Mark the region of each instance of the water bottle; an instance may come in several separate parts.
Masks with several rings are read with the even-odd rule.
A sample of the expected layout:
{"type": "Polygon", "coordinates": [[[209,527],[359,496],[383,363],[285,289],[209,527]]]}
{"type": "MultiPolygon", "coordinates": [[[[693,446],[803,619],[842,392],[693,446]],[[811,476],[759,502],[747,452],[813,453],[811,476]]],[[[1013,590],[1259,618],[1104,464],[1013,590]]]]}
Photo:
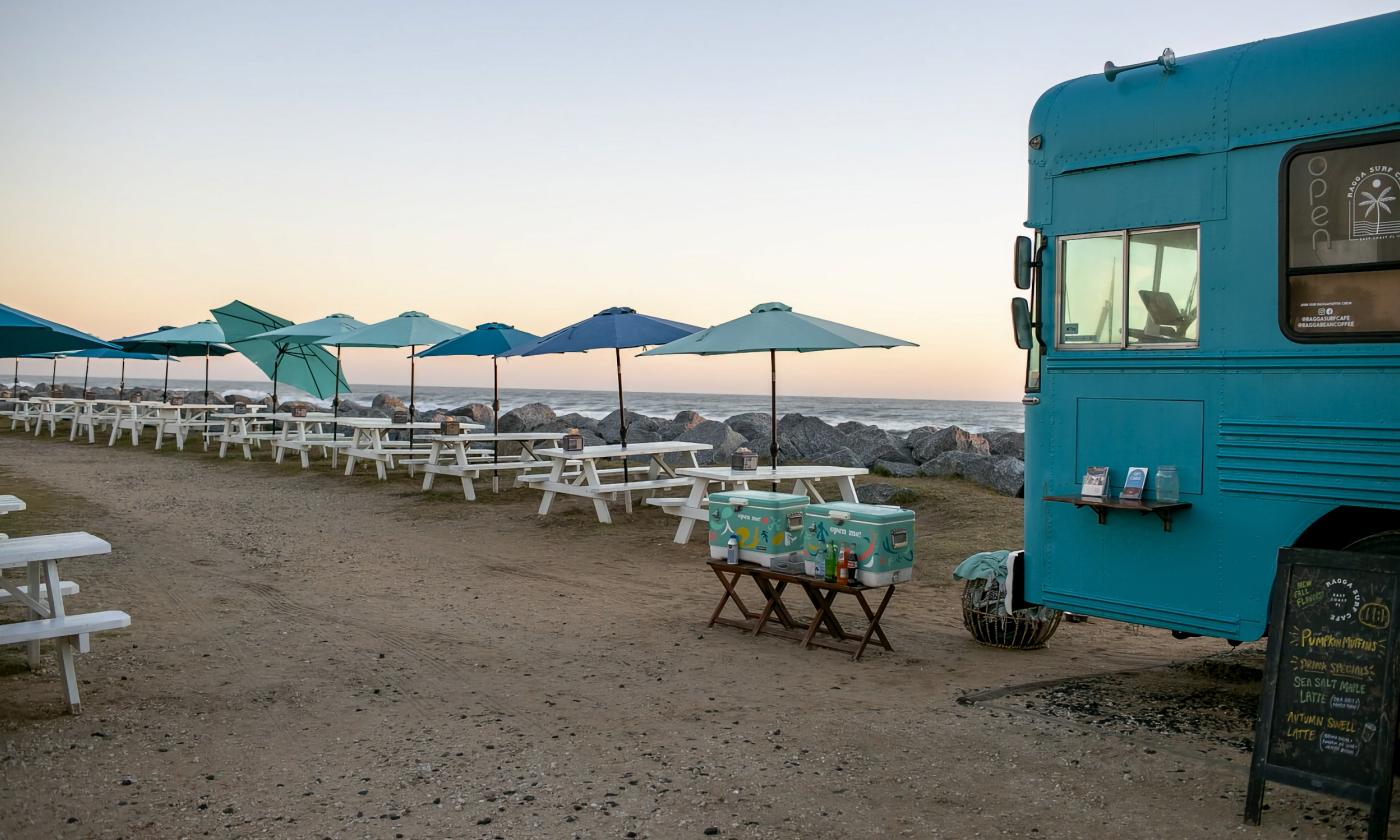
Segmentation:
{"type": "Polygon", "coordinates": [[[727,564],[732,565],[737,565],[739,561],[739,542],[737,536],[731,535],[727,541],[726,560],[727,564]]]}
{"type": "Polygon", "coordinates": [[[1157,467],[1154,484],[1155,498],[1157,502],[1174,503],[1179,501],[1180,491],[1179,479],[1176,466],[1171,465],[1157,467]]]}

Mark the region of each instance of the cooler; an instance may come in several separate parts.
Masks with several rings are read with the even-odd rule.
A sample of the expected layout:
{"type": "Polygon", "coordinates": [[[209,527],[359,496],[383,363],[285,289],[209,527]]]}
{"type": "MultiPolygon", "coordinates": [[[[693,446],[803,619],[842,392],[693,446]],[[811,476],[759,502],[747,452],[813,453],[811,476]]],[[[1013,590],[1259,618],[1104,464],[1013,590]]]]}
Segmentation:
{"type": "Polygon", "coordinates": [[[805,551],[806,573],[820,577],[824,574],[827,543],[835,543],[839,551],[842,546],[852,546],[860,562],[856,580],[863,585],[884,585],[909,581],[912,576],[915,535],[915,515],[913,511],[893,506],[840,502],[809,505],[804,516],[805,551]]]}
{"type": "Polygon", "coordinates": [[[740,559],[764,566],[796,571],[802,557],[803,512],[810,502],[806,495],[747,490],[712,492],[708,497],[710,557],[716,559],[725,559],[730,536],[738,536],[740,559]]]}

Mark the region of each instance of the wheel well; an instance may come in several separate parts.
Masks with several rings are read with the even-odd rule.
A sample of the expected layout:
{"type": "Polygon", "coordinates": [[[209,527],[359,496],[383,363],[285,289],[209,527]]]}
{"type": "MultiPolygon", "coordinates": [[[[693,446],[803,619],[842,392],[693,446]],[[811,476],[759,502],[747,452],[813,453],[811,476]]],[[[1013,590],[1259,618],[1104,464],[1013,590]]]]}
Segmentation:
{"type": "Polygon", "coordinates": [[[1362,538],[1387,531],[1400,529],[1400,510],[1353,507],[1337,507],[1317,520],[1304,531],[1293,544],[1298,547],[1340,550],[1362,538]]]}

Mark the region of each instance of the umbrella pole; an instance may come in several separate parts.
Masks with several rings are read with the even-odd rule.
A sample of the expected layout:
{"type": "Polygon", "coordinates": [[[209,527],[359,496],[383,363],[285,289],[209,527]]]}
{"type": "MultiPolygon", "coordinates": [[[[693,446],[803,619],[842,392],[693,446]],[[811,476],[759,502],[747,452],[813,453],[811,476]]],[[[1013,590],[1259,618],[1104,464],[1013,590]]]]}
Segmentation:
{"type": "MultiPolygon", "coordinates": [[[[620,425],[620,440],[622,449],[627,450],[627,424],[623,388],[622,367],[620,353],[620,348],[614,348],[617,369],[620,425]]],[[[624,450],[622,457],[624,476],[624,485],[630,484],[630,479],[627,455],[624,450]]],[[[632,510],[632,502],[631,491],[627,490],[624,494],[625,504],[625,510],[630,514],[632,510]]]]}
{"type": "Polygon", "coordinates": [[[125,380],[125,357],[121,361],[119,387],[117,395],[117,400],[123,399],[125,380]]]}
{"type": "Polygon", "coordinates": [[[13,391],[17,396],[18,392],[19,359],[17,355],[14,361],[14,374],[13,391]]]}
{"type": "Polygon", "coordinates": [[[56,354],[53,358],[53,362],[50,386],[50,394],[58,387],[56,381],[56,366],[58,357],[56,354]]]}
{"type": "Polygon", "coordinates": [[[83,392],[86,393],[89,379],[90,367],[90,357],[85,360],[85,370],[83,384],[83,392]]]}
{"type": "Polygon", "coordinates": [[[414,431],[413,424],[416,419],[416,402],[415,398],[416,390],[416,345],[410,345],[410,352],[411,371],[410,380],[409,430],[409,449],[412,450],[414,443],[414,431]]]}
{"type": "Polygon", "coordinates": [[[338,442],[338,410],[340,402],[340,394],[339,387],[341,379],[341,346],[336,344],[336,361],[335,392],[333,400],[333,442],[338,442]]]}
{"type": "MultiPolygon", "coordinates": [[[[770,459],[771,465],[776,474],[779,462],[778,421],[776,415],[776,349],[770,349],[770,383],[771,387],[770,394],[771,398],[770,409],[771,430],[770,459]]],[[[772,489],[775,493],[778,488],[778,483],[775,476],[772,489]]]]}
{"type": "Polygon", "coordinates": [[[206,342],[206,349],[204,371],[204,397],[203,401],[207,402],[209,393],[209,371],[210,345],[206,342]]]}
{"type": "MultiPolygon", "coordinates": [[[[493,401],[492,405],[493,417],[493,435],[499,435],[499,418],[500,412],[499,389],[498,356],[493,356],[493,401]]],[[[499,466],[499,440],[494,440],[493,445],[493,465],[499,466]]],[[[493,469],[493,493],[499,493],[499,469],[493,469]]]]}

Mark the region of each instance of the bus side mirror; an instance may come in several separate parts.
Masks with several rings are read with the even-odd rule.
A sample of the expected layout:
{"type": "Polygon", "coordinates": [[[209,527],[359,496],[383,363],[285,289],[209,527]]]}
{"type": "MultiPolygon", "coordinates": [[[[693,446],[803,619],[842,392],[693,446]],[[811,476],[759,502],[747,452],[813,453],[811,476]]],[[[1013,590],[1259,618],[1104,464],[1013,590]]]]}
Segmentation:
{"type": "Polygon", "coordinates": [[[1018,236],[1015,241],[1014,266],[1014,280],[1016,288],[1024,290],[1030,288],[1032,279],[1031,272],[1035,265],[1035,260],[1032,240],[1027,236],[1018,236]]]}
{"type": "Polygon", "coordinates": [[[1011,300],[1011,309],[1015,339],[1017,347],[1022,350],[1030,350],[1033,344],[1030,311],[1027,300],[1023,298],[1017,297],[1011,300]]]}

